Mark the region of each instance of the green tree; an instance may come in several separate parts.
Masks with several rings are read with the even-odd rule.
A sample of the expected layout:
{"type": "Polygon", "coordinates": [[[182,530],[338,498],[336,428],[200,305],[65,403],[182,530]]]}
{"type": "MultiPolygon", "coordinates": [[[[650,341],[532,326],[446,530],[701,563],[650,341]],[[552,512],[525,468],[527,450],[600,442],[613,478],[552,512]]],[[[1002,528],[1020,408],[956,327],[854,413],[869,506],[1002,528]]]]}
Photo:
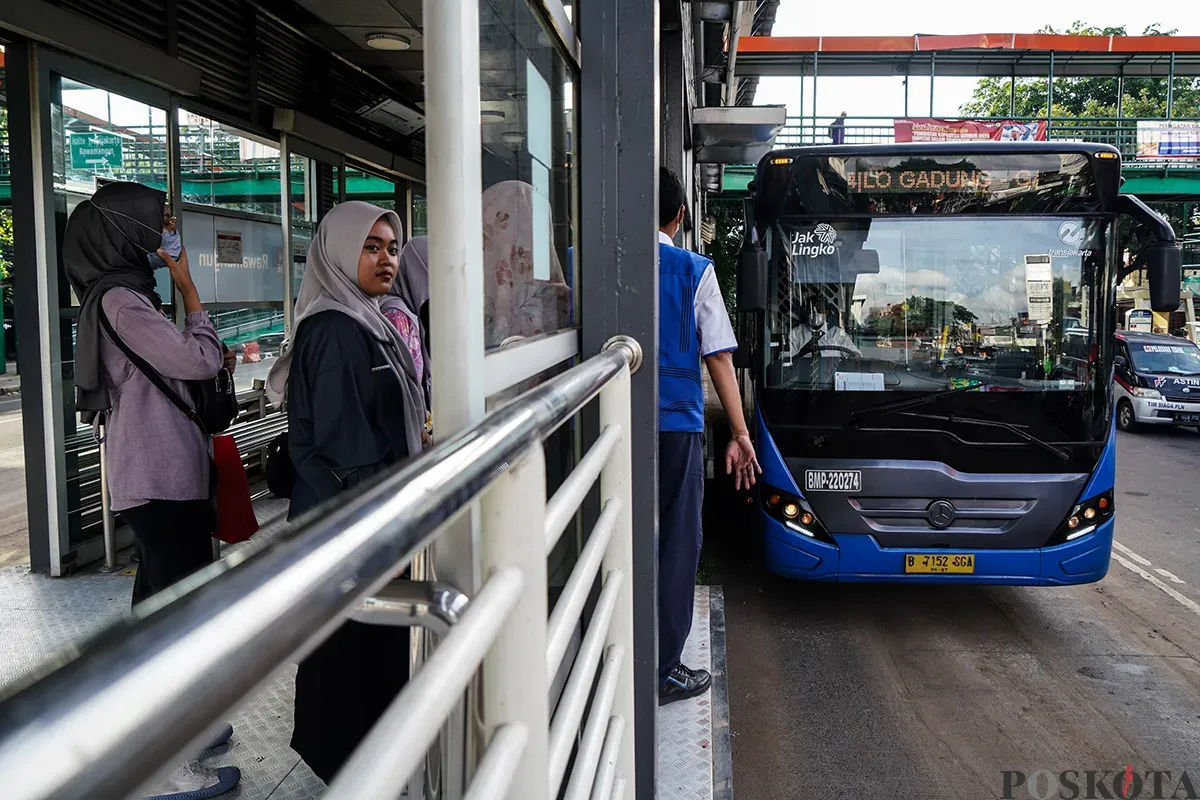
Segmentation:
{"type": "Polygon", "coordinates": [[[706,247],[706,253],[714,260],[714,268],[727,309],[732,315],[736,308],[736,292],[738,260],[743,238],[744,218],[744,206],[741,198],[713,198],[708,201],[707,210],[715,221],[715,240],[706,247]]]}
{"type": "MultiPolygon", "coordinates": [[[[976,117],[1005,117],[1009,116],[1042,118],[1047,116],[1047,80],[1035,78],[1023,78],[1016,81],[1015,102],[1010,113],[1011,79],[993,76],[980,80],[971,100],[960,107],[960,114],[976,117]]],[[[1114,77],[1090,77],[1086,78],[1055,78],[1053,86],[1053,119],[1078,118],[1117,117],[1119,80],[1114,77]]],[[[1166,77],[1126,77],[1123,86],[1122,113],[1124,117],[1166,118],[1167,81],[1166,77]]],[[[1177,77],[1175,81],[1172,117],[1200,117],[1200,78],[1177,77]]],[[[1078,20],[1063,32],[1048,25],[1038,33],[1085,35],[1128,35],[1125,26],[1098,28],[1078,20]]],[[[1141,33],[1146,36],[1170,36],[1177,32],[1150,25],[1141,33]]]]}

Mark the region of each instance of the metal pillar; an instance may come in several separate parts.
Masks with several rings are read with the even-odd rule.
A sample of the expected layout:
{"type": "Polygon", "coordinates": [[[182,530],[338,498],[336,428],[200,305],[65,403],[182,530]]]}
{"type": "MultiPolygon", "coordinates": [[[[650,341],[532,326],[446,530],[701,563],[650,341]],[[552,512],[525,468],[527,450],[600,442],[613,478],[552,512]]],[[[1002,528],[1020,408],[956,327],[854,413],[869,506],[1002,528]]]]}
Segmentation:
{"type": "MultiPolygon", "coordinates": [[[[105,563],[100,572],[113,572],[117,570],[117,552],[115,534],[115,521],[111,506],[108,488],[108,469],[106,461],[106,445],[104,441],[102,427],[101,440],[99,447],[99,461],[100,489],[102,509],[102,519],[103,541],[105,563]]],[[[217,540],[213,538],[214,548],[219,544],[217,540]]]]}
{"type": "Polygon", "coordinates": [[[1117,92],[1118,90],[1117,109],[1117,115],[1119,122],[1123,117],[1124,80],[1123,69],[1123,65],[1121,71],[1118,77],[1117,92]]]}
{"type": "Polygon", "coordinates": [[[22,378],[22,423],[25,446],[25,475],[31,567],[35,571],[59,575],[67,531],[62,370],[58,307],[58,282],[52,175],[50,100],[44,93],[45,68],[40,62],[40,45],[19,38],[6,47],[7,90],[15,260],[14,303],[18,331],[18,368],[22,378]]]}
{"type": "Polygon", "coordinates": [[[1170,52],[1167,93],[1167,103],[1166,116],[1169,121],[1172,118],[1173,112],[1174,88],[1175,66],[1176,52],[1170,52]]]}
{"type": "Polygon", "coordinates": [[[907,73],[903,79],[904,91],[904,115],[907,119],[909,115],[909,76],[907,73]]]}
{"type": "Polygon", "coordinates": [[[294,301],[296,293],[294,285],[295,259],[293,244],[291,213],[291,171],[290,166],[291,150],[288,134],[282,132],[279,134],[281,225],[283,269],[283,309],[285,338],[290,339],[294,332],[294,301]]]}
{"type": "MultiPolygon", "coordinates": [[[[685,43],[682,29],[665,31],[661,39],[662,123],[662,148],[660,156],[661,162],[683,181],[686,188],[695,182],[685,164],[685,127],[687,123],[687,99],[685,85],[685,43]]],[[[684,235],[681,228],[675,243],[682,245],[684,235]]]]}
{"type": "Polygon", "coordinates": [[[1009,117],[1016,117],[1015,110],[1016,80],[1015,72],[1015,69],[1010,79],[1010,96],[1009,117]]]}
{"type": "MultiPolygon", "coordinates": [[[[584,265],[580,273],[583,310],[583,356],[596,354],[613,335],[624,334],[638,340],[648,359],[656,359],[658,351],[658,284],[656,231],[659,122],[658,69],[659,3],[655,0],[617,0],[580,4],[580,30],[584,31],[580,104],[581,250],[584,265]]],[[[631,797],[654,798],[656,782],[658,469],[657,426],[657,369],[647,368],[632,376],[631,408],[633,567],[635,705],[634,722],[637,774],[631,797]]],[[[599,429],[593,416],[588,435],[596,435],[599,429]]]]}
{"type": "MultiPolygon", "coordinates": [[[[469,428],[485,415],[484,366],[484,300],[482,250],[482,183],[479,76],[480,72],[479,4],[424,0],[424,68],[426,79],[427,203],[429,259],[438,268],[430,270],[430,337],[437,349],[432,406],[435,436],[442,438],[469,428]]],[[[433,559],[438,577],[474,597],[482,583],[479,503],[449,528],[433,547],[433,559]]],[[[461,797],[478,755],[479,735],[461,703],[447,720],[443,751],[443,796],[449,800],[461,797]]],[[[466,708],[474,707],[477,691],[468,689],[466,708]]]]}
{"type": "Polygon", "coordinates": [[[805,134],[804,117],[805,113],[804,100],[804,93],[805,77],[803,73],[803,64],[800,69],[799,84],[799,110],[800,120],[799,141],[795,144],[803,144],[805,139],[805,134]]]}
{"type": "Polygon", "coordinates": [[[813,122],[812,126],[813,138],[813,143],[817,143],[818,139],[817,112],[817,93],[819,66],[819,52],[814,52],[813,73],[812,103],[813,113],[813,122]]]}
{"type": "Polygon", "coordinates": [[[934,117],[934,95],[936,64],[936,50],[930,53],[931,60],[930,71],[930,77],[929,110],[930,117],[934,117]]]}
{"type": "Polygon", "coordinates": [[[1053,91],[1054,69],[1054,52],[1050,50],[1049,57],[1049,71],[1047,91],[1047,138],[1050,138],[1049,130],[1053,115],[1053,91]]]}
{"type": "MultiPolygon", "coordinates": [[[[180,110],[177,96],[172,95],[167,112],[168,199],[169,205],[177,219],[176,226],[181,239],[185,232],[182,210],[183,197],[182,192],[179,115],[180,110]]],[[[172,280],[172,293],[176,325],[183,327],[186,315],[182,300],[172,280]]]]}

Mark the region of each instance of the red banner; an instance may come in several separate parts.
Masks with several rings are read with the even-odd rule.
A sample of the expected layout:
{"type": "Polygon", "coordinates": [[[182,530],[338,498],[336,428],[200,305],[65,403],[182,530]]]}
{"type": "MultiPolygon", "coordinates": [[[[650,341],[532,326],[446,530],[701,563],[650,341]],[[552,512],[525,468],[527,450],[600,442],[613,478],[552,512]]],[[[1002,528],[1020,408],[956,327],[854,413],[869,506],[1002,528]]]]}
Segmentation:
{"type": "Polygon", "coordinates": [[[918,142],[979,141],[1045,141],[1047,137],[1047,121],[1041,120],[1032,122],[1000,121],[993,122],[955,121],[927,118],[913,119],[894,119],[895,141],[899,143],[918,142]]]}

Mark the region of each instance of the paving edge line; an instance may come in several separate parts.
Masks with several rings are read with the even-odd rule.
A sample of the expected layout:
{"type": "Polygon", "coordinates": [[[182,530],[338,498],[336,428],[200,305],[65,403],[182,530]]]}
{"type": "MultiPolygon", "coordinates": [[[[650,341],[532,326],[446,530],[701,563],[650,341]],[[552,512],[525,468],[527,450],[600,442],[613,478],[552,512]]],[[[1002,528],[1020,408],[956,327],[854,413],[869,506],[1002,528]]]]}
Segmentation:
{"type": "Polygon", "coordinates": [[[713,682],[711,692],[713,767],[713,800],[733,800],[732,750],[725,628],[724,596],[721,586],[709,586],[710,637],[710,667],[713,682]]]}

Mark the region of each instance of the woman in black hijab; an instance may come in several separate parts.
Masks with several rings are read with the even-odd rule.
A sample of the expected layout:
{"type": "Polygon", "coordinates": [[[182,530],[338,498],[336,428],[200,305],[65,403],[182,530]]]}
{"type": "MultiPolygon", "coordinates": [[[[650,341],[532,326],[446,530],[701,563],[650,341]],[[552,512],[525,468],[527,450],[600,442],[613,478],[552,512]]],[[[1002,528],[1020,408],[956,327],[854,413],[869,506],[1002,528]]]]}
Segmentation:
{"type": "MultiPolygon", "coordinates": [[[[209,440],[123,352],[108,327],[124,345],[150,365],[180,397],[189,398],[186,381],[214,378],[222,367],[222,348],[216,331],[203,310],[183,251],[175,258],[162,249],[163,233],[171,224],[162,192],[138,184],[113,182],[74,208],[64,232],[63,255],[65,272],[80,302],[75,365],[77,408],[103,420],[112,507],[133,529],[139,564],[132,594],[135,605],[211,562],[212,513],[209,504],[209,440]],[[170,269],[187,315],[183,331],[162,315],[150,258],[154,256],[170,269]]],[[[215,796],[236,786],[241,774],[235,767],[212,768],[194,761],[184,763],[151,788],[151,797],[215,796]]],[[[227,725],[218,739],[226,740],[233,731],[227,725]]]]}
{"type": "Polygon", "coordinates": [[[109,397],[101,379],[99,306],[101,298],[111,288],[124,287],[145,296],[157,309],[161,303],[149,257],[160,249],[166,214],[165,194],[137,183],[111,183],[100,188],[91,198],[80,203],[71,215],[63,245],[63,257],[67,276],[80,303],[75,361],[75,377],[78,410],[88,412],[106,411],[110,406],[109,397]]]}

